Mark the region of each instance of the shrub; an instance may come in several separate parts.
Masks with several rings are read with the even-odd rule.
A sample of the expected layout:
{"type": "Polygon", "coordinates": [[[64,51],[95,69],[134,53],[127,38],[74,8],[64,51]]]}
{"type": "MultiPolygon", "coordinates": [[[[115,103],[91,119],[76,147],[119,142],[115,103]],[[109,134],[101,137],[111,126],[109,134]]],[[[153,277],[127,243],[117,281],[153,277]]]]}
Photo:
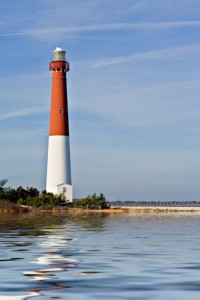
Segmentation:
{"type": "Polygon", "coordinates": [[[43,207],[47,208],[64,205],[65,204],[65,200],[63,196],[61,195],[55,195],[51,193],[43,193],[34,197],[29,196],[25,199],[21,198],[19,199],[18,204],[23,205],[38,207],[43,207]]]}
{"type": "Polygon", "coordinates": [[[108,201],[107,203],[105,196],[101,193],[98,197],[95,192],[93,195],[89,195],[86,197],[74,202],[73,205],[75,207],[90,209],[104,209],[109,207],[108,201]]]}

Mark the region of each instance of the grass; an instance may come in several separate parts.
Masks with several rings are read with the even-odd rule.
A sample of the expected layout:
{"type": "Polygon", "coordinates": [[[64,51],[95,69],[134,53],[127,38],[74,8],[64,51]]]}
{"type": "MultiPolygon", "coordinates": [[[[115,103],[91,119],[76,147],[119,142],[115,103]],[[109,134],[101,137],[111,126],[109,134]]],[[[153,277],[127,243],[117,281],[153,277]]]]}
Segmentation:
{"type": "Polygon", "coordinates": [[[27,208],[23,207],[22,207],[19,205],[6,200],[1,200],[0,198],[0,213],[12,213],[27,212],[27,208]]]}

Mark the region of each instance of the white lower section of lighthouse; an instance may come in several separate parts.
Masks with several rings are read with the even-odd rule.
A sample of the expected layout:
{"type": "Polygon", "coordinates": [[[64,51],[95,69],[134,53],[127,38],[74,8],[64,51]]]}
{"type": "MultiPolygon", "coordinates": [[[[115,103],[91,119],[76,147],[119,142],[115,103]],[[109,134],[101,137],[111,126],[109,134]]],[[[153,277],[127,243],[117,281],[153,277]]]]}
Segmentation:
{"type": "Polygon", "coordinates": [[[68,136],[49,136],[48,154],[47,171],[46,191],[55,194],[59,194],[63,193],[68,201],[72,201],[72,193],[71,176],[70,153],[70,145],[68,136]]]}

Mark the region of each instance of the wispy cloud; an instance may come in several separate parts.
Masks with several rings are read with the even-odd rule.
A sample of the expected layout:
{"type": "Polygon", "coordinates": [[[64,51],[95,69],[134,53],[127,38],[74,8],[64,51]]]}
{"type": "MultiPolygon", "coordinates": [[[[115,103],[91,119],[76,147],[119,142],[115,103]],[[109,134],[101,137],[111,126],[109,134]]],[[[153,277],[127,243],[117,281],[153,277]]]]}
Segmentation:
{"type": "MultiPolygon", "coordinates": [[[[20,73],[15,75],[15,81],[19,81],[24,80],[28,81],[35,80],[40,80],[45,78],[49,78],[49,73],[47,72],[39,72],[31,73],[25,72],[27,73],[20,73]]],[[[6,76],[5,77],[2,73],[0,76],[0,84],[1,82],[3,83],[7,82],[9,83],[11,78],[13,78],[13,75],[9,74],[6,76]]]]}
{"type": "Polygon", "coordinates": [[[15,139],[23,138],[22,139],[26,138],[28,139],[33,137],[34,136],[45,136],[43,135],[47,134],[46,129],[38,129],[32,130],[29,128],[26,130],[18,130],[12,131],[14,130],[4,131],[1,135],[0,133],[0,137],[1,141],[3,139],[7,140],[6,139],[12,140],[15,139]]]}
{"type": "Polygon", "coordinates": [[[139,23],[115,23],[84,25],[80,26],[51,28],[45,29],[33,29],[18,31],[0,33],[0,36],[6,36],[29,35],[39,35],[48,34],[61,33],[68,32],[68,33],[96,31],[108,31],[131,30],[151,30],[155,29],[155,30],[183,28],[188,27],[199,27],[200,25],[200,20],[194,20],[192,21],[184,21],[162,22],[139,23]]]}
{"type": "Polygon", "coordinates": [[[192,44],[194,45],[173,47],[165,49],[150,51],[139,53],[135,53],[131,55],[125,56],[121,56],[113,58],[106,58],[98,60],[91,65],[91,68],[97,68],[104,67],[109,65],[113,65],[125,63],[132,61],[147,60],[155,60],[166,59],[170,59],[190,54],[200,51],[200,44],[192,44]]]}
{"type": "Polygon", "coordinates": [[[33,107],[31,108],[27,108],[6,113],[0,115],[0,120],[8,119],[10,118],[22,116],[37,114],[49,111],[47,107],[43,108],[39,107],[33,107]]]}

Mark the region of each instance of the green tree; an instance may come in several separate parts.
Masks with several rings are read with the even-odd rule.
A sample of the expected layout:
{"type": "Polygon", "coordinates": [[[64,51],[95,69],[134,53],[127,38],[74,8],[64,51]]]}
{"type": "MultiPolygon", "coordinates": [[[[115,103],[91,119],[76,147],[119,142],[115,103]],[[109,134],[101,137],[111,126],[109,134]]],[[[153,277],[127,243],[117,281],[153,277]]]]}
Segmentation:
{"type": "Polygon", "coordinates": [[[4,199],[5,189],[4,185],[5,187],[5,184],[9,181],[7,179],[4,179],[0,180],[0,199],[4,199]]]}
{"type": "Polygon", "coordinates": [[[8,179],[3,179],[1,180],[0,181],[0,189],[3,189],[4,185],[8,182],[8,179]]]}
{"type": "Polygon", "coordinates": [[[39,196],[39,192],[37,188],[31,187],[27,187],[27,196],[34,197],[39,196]]]}
{"type": "Polygon", "coordinates": [[[73,205],[74,207],[78,207],[88,209],[104,209],[109,207],[109,205],[105,197],[101,192],[99,196],[95,193],[91,195],[89,195],[86,197],[74,202],[73,205]]]}
{"type": "Polygon", "coordinates": [[[16,191],[18,194],[18,199],[21,198],[24,200],[27,198],[28,194],[27,190],[25,189],[21,186],[19,186],[16,190],[16,191]]]}
{"type": "Polygon", "coordinates": [[[4,192],[4,197],[2,197],[8,201],[12,202],[17,203],[17,202],[19,198],[18,192],[14,189],[8,189],[8,190],[4,192]]]}
{"type": "Polygon", "coordinates": [[[26,199],[24,199],[21,197],[18,202],[18,204],[23,205],[38,207],[50,208],[52,207],[61,206],[65,204],[65,200],[63,196],[61,195],[55,195],[51,193],[40,193],[42,194],[32,197],[28,195],[26,199]]]}

